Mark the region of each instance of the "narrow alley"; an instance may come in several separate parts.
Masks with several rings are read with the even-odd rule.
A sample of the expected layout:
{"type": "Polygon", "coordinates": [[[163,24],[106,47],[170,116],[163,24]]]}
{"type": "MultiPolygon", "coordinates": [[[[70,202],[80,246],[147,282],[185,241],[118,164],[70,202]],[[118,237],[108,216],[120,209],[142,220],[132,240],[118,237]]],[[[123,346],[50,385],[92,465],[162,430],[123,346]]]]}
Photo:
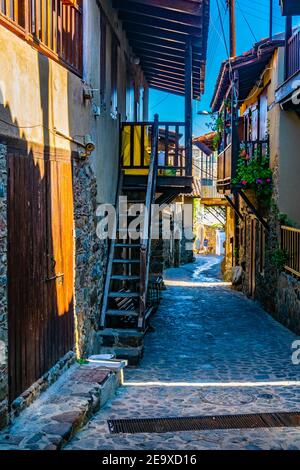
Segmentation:
{"type": "Polygon", "coordinates": [[[248,449],[300,449],[300,428],[284,428],[180,432],[160,434],[109,434],[108,419],[157,418],[295,411],[299,410],[300,367],[292,364],[292,344],[296,336],[266,314],[258,304],[231,289],[221,281],[220,266],[221,258],[214,256],[198,256],[195,263],[167,271],[166,280],[167,289],[163,294],[163,299],[158,311],[152,320],[153,331],[147,335],[144,359],[138,368],[125,370],[125,384],[118,392],[117,397],[95,416],[67,447],[68,450],[142,450],[248,449]]]}

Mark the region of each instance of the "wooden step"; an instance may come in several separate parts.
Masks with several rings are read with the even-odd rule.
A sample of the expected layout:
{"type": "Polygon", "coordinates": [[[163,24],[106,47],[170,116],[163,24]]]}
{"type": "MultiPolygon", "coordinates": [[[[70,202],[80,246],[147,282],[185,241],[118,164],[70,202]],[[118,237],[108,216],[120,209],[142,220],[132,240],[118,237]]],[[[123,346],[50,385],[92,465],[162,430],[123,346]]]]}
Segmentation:
{"type": "Polygon", "coordinates": [[[108,295],[109,298],[121,299],[126,298],[136,298],[140,297],[140,294],[135,292],[110,292],[108,295]]]}
{"type": "Polygon", "coordinates": [[[107,315],[110,316],[118,316],[116,317],[123,316],[134,317],[138,317],[139,313],[134,310],[118,310],[111,309],[107,310],[107,315]]]}
{"type": "Polygon", "coordinates": [[[111,278],[111,280],[124,281],[138,281],[140,280],[140,276],[136,275],[112,275],[111,278]]]}
{"type": "Polygon", "coordinates": [[[114,259],[113,262],[115,264],[140,264],[140,259],[114,259]]]}

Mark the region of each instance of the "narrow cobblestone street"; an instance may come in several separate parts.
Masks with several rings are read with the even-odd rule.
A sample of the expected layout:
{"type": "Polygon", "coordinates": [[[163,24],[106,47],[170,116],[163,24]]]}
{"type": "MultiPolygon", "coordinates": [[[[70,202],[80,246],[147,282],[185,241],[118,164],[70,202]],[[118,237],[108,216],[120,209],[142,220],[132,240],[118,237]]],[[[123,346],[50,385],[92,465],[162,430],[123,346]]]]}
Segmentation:
{"type": "Polygon", "coordinates": [[[256,303],[233,291],[220,280],[220,258],[199,256],[194,264],[167,271],[166,289],[160,308],[152,320],[153,331],[146,338],[145,356],[139,368],[125,370],[125,385],[120,389],[116,398],[111,402],[76,436],[66,449],[96,449],[100,450],[159,449],[175,450],[218,449],[300,449],[300,430],[296,428],[182,432],[161,434],[109,435],[107,419],[173,417],[270,412],[299,411],[300,386],[300,367],[292,364],[292,344],[296,337],[264,312],[256,303]]]}

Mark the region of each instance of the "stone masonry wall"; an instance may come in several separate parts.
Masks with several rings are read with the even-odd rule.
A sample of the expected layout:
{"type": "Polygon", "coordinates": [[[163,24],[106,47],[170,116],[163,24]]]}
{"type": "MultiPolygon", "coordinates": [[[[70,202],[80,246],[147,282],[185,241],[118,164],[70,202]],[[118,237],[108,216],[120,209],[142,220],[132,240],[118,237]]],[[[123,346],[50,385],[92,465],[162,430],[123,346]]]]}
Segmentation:
{"type": "Polygon", "coordinates": [[[92,169],[89,163],[85,162],[76,162],[73,169],[75,241],[76,245],[75,252],[75,316],[77,325],[75,325],[76,333],[76,353],[81,357],[85,357],[98,352],[96,332],[99,326],[100,312],[105,280],[105,275],[107,266],[108,248],[107,242],[99,239],[96,234],[97,222],[96,214],[97,204],[96,200],[97,194],[97,183],[92,169]]]}
{"type": "Polygon", "coordinates": [[[6,163],[7,147],[4,145],[0,144],[0,428],[6,424],[7,420],[8,387],[7,356],[7,350],[8,338],[7,333],[8,329],[7,324],[7,252],[7,161],[6,163]]]}

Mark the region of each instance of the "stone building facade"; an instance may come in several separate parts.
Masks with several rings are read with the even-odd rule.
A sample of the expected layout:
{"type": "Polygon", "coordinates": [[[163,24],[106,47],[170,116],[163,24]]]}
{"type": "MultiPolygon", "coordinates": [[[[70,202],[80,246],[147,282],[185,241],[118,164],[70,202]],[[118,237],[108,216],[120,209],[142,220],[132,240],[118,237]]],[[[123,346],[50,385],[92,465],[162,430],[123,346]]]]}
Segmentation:
{"type": "MultiPolygon", "coordinates": [[[[0,65],[1,71],[0,94],[0,306],[0,427],[5,425],[9,417],[26,406],[78,358],[85,357],[100,351],[98,333],[104,282],[107,267],[108,249],[107,242],[99,240],[96,233],[97,223],[96,211],[99,204],[114,203],[119,172],[119,145],[120,121],[134,120],[134,110],[139,109],[141,119],[147,120],[148,100],[148,87],[139,65],[130,63],[132,52],[117,13],[110,0],[85,0],[81,3],[83,47],[82,68],[76,73],[62,61],[53,59],[36,43],[31,44],[27,37],[21,38],[5,26],[6,20],[0,16],[0,65]],[[66,264],[68,272],[58,273],[56,284],[58,291],[61,285],[59,276],[74,277],[72,292],[68,292],[70,307],[69,314],[74,316],[74,336],[70,350],[64,352],[45,370],[32,381],[29,388],[20,390],[20,397],[9,397],[8,376],[9,329],[8,314],[9,310],[7,245],[10,232],[7,216],[8,192],[8,167],[7,142],[9,142],[10,154],[14,153],[14,147],[23,147],[22,161],[28,157],[28,169],[33,162],[40,170],[35,186],[42,190],[46,181],[43,166],[47,167],[49,181],[54,177],[47,162],[56,162],[59,168],[61,153],[68,158],[69,165],[59,183],[64,185],[67,178],[70,195],[65,196],[70,205],[59,210],[57,215],[62,221],[72,219],[73,247],[68,247],[73,259],[66,264]],[[93,141],[96,150],[90,155],[84,156],[86,139],[93,141]],[[117,108],[113,114],[111,102],[113,93],[117,108]],[[113,45],[113,41],[118,42],[117,52],[113,45]],[[129,68],[130,81],[126,83],[129,68]],[[116,60],[119,65],[114,68],[116,60]],[[100,58],[101,47],[103,52],[100,58]]],[[[50,227],[49,232],[54,248],[58,251],[60,242],[56,235],[57,226],[50,227]]],[[[52,186],[52,204],[57,204],[56,199],[61,194],[59,185],[57,190],[52,186]]],[[[43,195],[40,206],[32,204],[46,214],[43,195]]],[[[33,222],[23,220],[22,225],[27,226],[33,222]]],[[[22,186],[15,185],[18,192],[23,190],[22,186]]],[[[58,295],[57,304],[62,303],[58,295]]],[[[56,260],[52,260],[54,270],[56,260]]]]}

